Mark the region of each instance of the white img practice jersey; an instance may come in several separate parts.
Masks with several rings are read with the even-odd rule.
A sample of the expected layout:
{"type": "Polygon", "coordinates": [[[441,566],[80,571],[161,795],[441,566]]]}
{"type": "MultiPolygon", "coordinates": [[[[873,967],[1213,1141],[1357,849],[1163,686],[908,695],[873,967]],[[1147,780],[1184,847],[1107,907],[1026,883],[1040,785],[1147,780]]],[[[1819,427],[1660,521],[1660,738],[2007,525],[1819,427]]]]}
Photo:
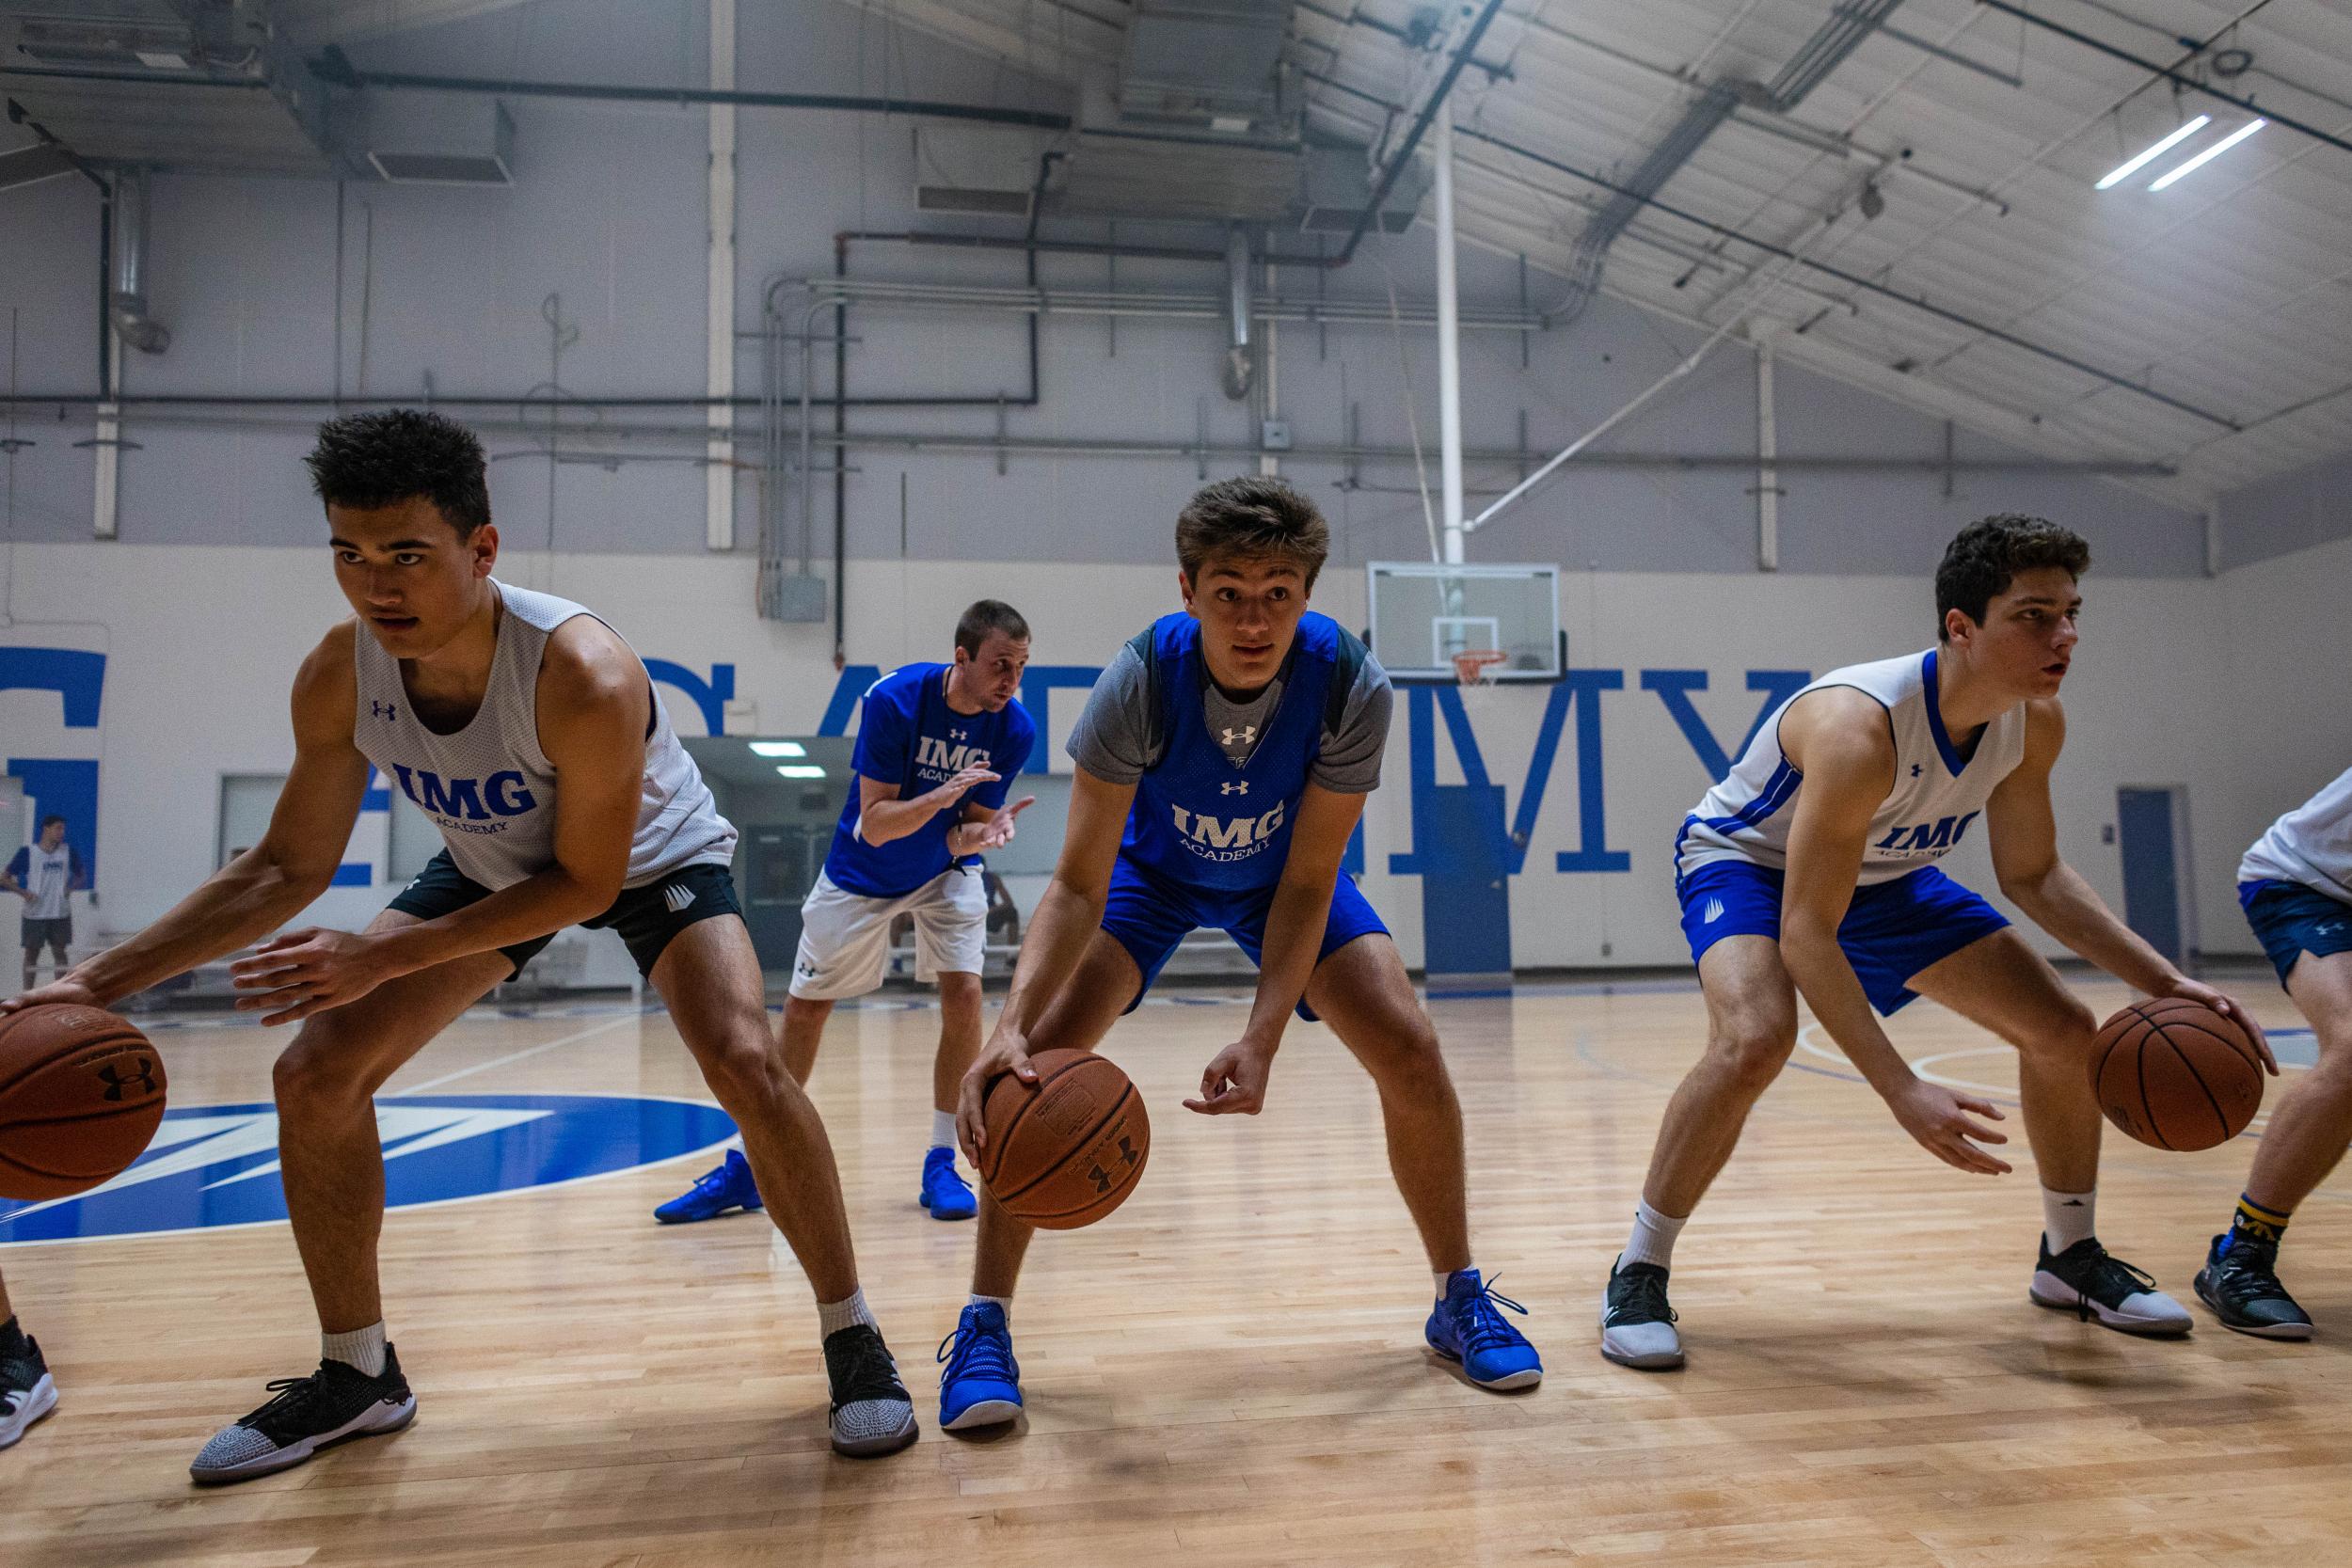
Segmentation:
{"type": "MultiPolygon", "coordinates": [[[[1942,858],[1960,844],[2001,780],[2016,768],[2024,753],[2027,714],[2022,702],[1989,721],[1972,755],[1963,761],[1945,727],[1937,702],[1936,650],[1833,671],[1799,691],[1789,702],[1824,688],[1851,687],[1884,707],[1897,752],[1894,786],[1873,816],[1857,884],[1867,886],[1888,881],[1942,858]]],[[[1785,871],[1788,838],[1804,777],[1781,752],[1778,730],[1789,705],[1786,703],[1770,717],[1726,778],[1709,790],[1684,824],[1677,842],[1677,881],[1706,864],[1728,859],[1785,871]]]]}
{"type": "MultiPolygon", "coordinates": [[[[554,629],[575,616],[593,613],[580,604],[490,580],[503,601],[490,676],[480,706],[466,727],[446,736],[428,729],[416,718],[396,660],[362,626],[355,628],[358,699],[354,741],[389,785],[397,788],[437,823],[454,866],[467,878],[494,891],[516,884],[555,864],[557,772],[540,747],[534,701],[544,651],[554,629]]],[[[729,864],[737,837],[677,737],[658,697],[654,696],[641,795],[625,886],[644,886],[690,863],[729,864]]]]}
{"type": "Polygon", "coordinates": [[[2352,902],[2352,769],[2347,769],[2302,805],[2280,817],[2243,857],[2237,876],[2241,882],[2271,879],[2298,883],[2347,902],[2352,902]]]}

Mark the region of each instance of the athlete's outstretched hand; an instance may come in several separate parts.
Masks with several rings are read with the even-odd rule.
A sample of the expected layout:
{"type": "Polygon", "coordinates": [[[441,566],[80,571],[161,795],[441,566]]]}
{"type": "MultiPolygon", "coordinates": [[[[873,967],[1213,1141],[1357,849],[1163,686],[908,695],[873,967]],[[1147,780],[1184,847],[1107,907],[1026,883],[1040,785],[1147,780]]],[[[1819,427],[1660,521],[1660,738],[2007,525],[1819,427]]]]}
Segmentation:
{"type": "Polygon", "coordinates": [[[0,1015],[32,1006],[58,1004],[101,1006],[104,1005],[89,988],[78,981],[61,977],[45,986],[39,987],[0,1002],[0,1015]]]}
{"type": "Polygon", "coordinates": [[[299,1021],[318,1012],[357,1000],[394,975],[377,943],[363,934],[315,927],[279,934],[259,944],[252,954],[230,964],[233,985],[242,993],[235,1005],[240,1011],[266,1010],[261,1022],[266,1026],[299,1021]]]}
{"type": "Polygon", "coordinates": [[[1186,1108],[1201,1115],[1259,1114],[1264,1102],[1275,1050],[1242,1041],[1228,1046],[1212,1060],[1203,1071],[1200,1099],[1183,1101],[1186,1108]]]}
{"type": "Polygon", "coordinates": [[[996,781],[1001,777],[985,766],[971,766],[960,770],[929,793],[935,807],[945,809],[957,803],[967,791],[996,781]]]}
{"type": "Polygon", "coordinates": [[[1012,1072],[1025,1084],[1034,1087],[1039,1077],[1028,1053],[1026,1037],[1020,1031],[1000,1021],[986,1046],[961,1081],[957,1117],[959,1139],[967,1159],[977,1168],[980,1149],[986,1145],[986,1132],[983,1106],[987,1087],[993,1079],[1004,1072],[1012,1072]]]}
{"type": "Polygon", "coordinates": [[[979,831],[974,841],[973,849],[977,852],[1001,847],[1015,836],[1015,820],[1021,813],[1035,803],[1037,797],[1025,796],[995,810],[989,818],[978,824],[979,831]]]}
{"type": "Polygon", "coordinates": [[[2263,1030],[2244,1006],[2223,992],[2196,981],[2184,978],[2175,983],[2167,995],[2195,1002],[2220,1013],[2236,1022],[2257,1049],[2270,1075],[2279,1076],[2280,1069],[2263,1030]]]}
{"type": "Polygon", "coordinates": [[[1906,1087],[1888,1099],[1897,1120],[1923,1147],[1955,1167],[1976,1174],[1997,1175],[2010,1173],[2011,1167],[1978,1146],[2006,1144],[2006,1134],[1971,1119],[1971,1114],[1998,1121],[2006,1118],[1989,1101],[1959,1095],[1940,1085],[1915,1077],[1906,1087]]]}

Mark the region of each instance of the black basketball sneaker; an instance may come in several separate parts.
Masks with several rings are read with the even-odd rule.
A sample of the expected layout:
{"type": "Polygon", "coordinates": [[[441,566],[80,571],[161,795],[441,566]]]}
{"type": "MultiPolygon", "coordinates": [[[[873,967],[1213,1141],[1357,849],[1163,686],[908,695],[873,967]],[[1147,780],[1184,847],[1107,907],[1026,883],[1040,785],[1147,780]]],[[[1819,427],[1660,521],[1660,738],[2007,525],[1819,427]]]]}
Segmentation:
{"type": "Polygon", "coordinates": [[[414,1419],[417,1404],[390,1347],[387,1346],[384,1370],[373,1378],[342,1361],[323,1360],[317,1371],[303,1378],[276,1381],[266,1386],[278,1397],[214,1435],[189,1467],[198,1483],[214,1484],[243,1481],[299,1465],[322,1449],[351,1439],[398,1431],[414,1419]]]}
{"type": "Polygon", "coordinates": [[[47,1415],[56,1404],[56,1389],[36,1341],[23,1332],[13,1316],[0,1326],[0,1449],[13,1445],[30,1426],[47,1415]]]}
{"type": "Polygon", "coordinates": [[[2088,1238],[2053,1256],[2044,1234],[2041,1241],[2037,1270],[2029,1286],[2029,1296],[2038,1306],[2076,1312],[2081,1319],[2125,1332],[2152,1336],[2170,1336],[2187,1333],[2194,1324],[2189,1313],[2156,1287],[2152,1276],[2108,1253],[2094,1238],[2088,1238]]]}
{"type": "Polygon", "coordinates": [[[2233,1241],[2226,1233],[2214,1238],[2205,1265],[2195,1277],[2196,1292],[2225,1326],[2240,1333],[2275,1339],[2306,1340],[2315,1332],[2312,1321],[2285,1290],[2276,1275],[2277,1243],[2240,1236],[2233,1241]]]}
{"type": "Polygon", "coordinates": [[[1669,1370],[1682,1366],[1684,1357],[1667,1291],[1669,1270],[1654,1263],[1613,1264],[1605,1293],[1601,1321],[1601,1354],[1611,1362],[1642,1370],[1669,1370]]]}
{"type": "Polygon", "coordinates": [[[833,1449],[848,1457],[878,1457],[900,1450],[916,1440],[917,1429],[911,1398],[898,1376],[894,1360],[878,1330],[862,1323],[835,1331],[822,1341],[832,1397],[829,1425],[833,1449]]]}

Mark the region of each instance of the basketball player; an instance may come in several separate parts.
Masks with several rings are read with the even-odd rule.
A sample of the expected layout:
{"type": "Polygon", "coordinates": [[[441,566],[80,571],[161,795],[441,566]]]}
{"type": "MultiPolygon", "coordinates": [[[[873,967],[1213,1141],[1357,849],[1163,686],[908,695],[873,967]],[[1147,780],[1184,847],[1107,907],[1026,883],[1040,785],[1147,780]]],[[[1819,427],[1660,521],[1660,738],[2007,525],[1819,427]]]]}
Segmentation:
{"type": "MultiPolygon", "coordinates": [[[[1327,1022],[1375,1081],[1392,1170],[1431,1259],[1438,1300],[1424,1332],[1431,1347],[1485,1388],[1530,1388],[1542,1377],[1537,1353],[1502,1316],[1472,1260],[1467,1228],[1462,1117],[1437,1038],[1385,927],[1340,866],[1367,793],[1376,786],[1391,703],[1388,677],[1359,641],[1307,604],[1328,548],[1328,528],[1311,502],[1279,480],[1248,476],[1206,486],[1184,508],[1175,531],[1184,608],[1130,641],[1100,679],[1068,746],[1077,766],[1059,864],[1032,915],[1009,994],[987,1047],[962,1081],[958,1126],[968,1154],[983,1148],[982,1089],[1002,1071],[1034,1083],[1033,1052],[1094,1046],[1142,997],[1184,935],[1200,926],[1224,928],[1261,967],[1255,1003],[1238,1039],[1213,1056],[1187,1108],[1205,1115],[1257,1114],[1292,1010],[1327,1022]]],[[[1012,1420],[1022,1404],[1007,1315],[1031,1227],[983,1196],[973,1289],[941,1375],[941,1425],[956,1430],[1012,1420]]]]}
{"type": "Polygon", "coordinates": [[[354,415],[325,423],[308,463],[331,530],[335,577],[355,613],[316,645],[293,686],[295,756],[267,833],[150,927],[10,1004],[108,1004],[273,932],[326,889],[347,842],[373,766],[437,822],[446,847],[363,932],[302,929],[272,937],[230,967],[243,1008],[302,1028],[274,1066],[285,1200],[324,1335],[320,1368],[207,1442],[190,1468],[199,1482],[236,1481],[301,1463],[324,1446],[406,1426],[417,1403],[387,1337],[376,1266],[385,1182],[372,1097],[401,1065],[572,923],[616,929],[662,997],[714,1095],[741,1126],[768,1208],[817,1290],[836,1451],[862,1456],[899,1449],[915,1437],[911,1403],[862,1296],[832,1152],[817,1113],[791,1079],[767,1024],[759,968],[733,895],[728,864],[736,837],[672,730],[635,653],[581,606],[499,583],[483,451],[472,435],[439,415],[399,410],[354,415]]]}
{"type": "Polygon", "coordinates": [[[2041,519],[1999,515],[1968,526],[1949,545],[1935,578],[1940,636],[1933,649],[1832,672],[1795,695],[1759,729],[1744,756],[1686,820],[1677,841],[1677,891],[1711,1021],[1707,1052],[1673,1096],[1656,1144],[1631,1238],[1612,1271],[1603,1305],[1601,1352],[1610,1360],[1646,1370],[1678,1366],[1684,1358],[1666,1289],[1674,1240],[1732,1150],[1750,1109],[1787,1062],[1796,1039],[1796,991],[1914,1139],[1959,1170],[1992,1175],[2010,1169],[1983,1146],[2006,1143],[1992,1104],[1916,1077],[1875,1021],[1926,994],[2018,1048],[2024,1122],[2042,1182],[2044,1225],[2030,1299],[2127,1332],[2170,1336],[2191,1327],[2186,1311],[2095,1240],[2094,1209],[2102,1117],[2086,1076],[2094,1018],[1997,911],[1934,865],[1982,819],[2002,892],[2066,946],[2142,992],[2216,1006],[2263,1036],[2233,1001],[2183,974],[2122,923],[2058,855],[2048,784],[2066,727],[2058,694],[2074,650],[2088,546],[2075,534],[2041,519]]]}
{"type": "Polygon", "coordinates": [[[69,894],[88,887],[88,877],[77,852],[65,842],[66,817],[52,814],[42,818],[36,845],[19,847],[0,876],[0,891],[14,892],[24,901],[22,923],[24,987],[28,990],[37,984],[39,950],[45,944],[51,948],[56,973],[62,975],[70,964],[68,948],[73,937],[69,894]]]}
{"type": "MultiPolygon", "coordinates": [[[[938,1221],[972,1218],[977,1200],[955,1168],[955,1111],[959,1083],[981,1046],[981,978],[989,908],[979,854],[1011,840],[1015,819],[1036,798],[1007,804],[1008,781],[1026,765],[1036,726],[1016,695],[1028,657],[1029,626],[1012,606],[985,598],[968,607],[957,623],[953,662],[909,664],[876,682],[865,694],[852,765],[854,775],[825,864],[803,906],[803,927],[781,1028],[785,1060],[797,1083],[806,1085],[834,1003],[877,990],[887,972],[893,920],[906,914],[914,925],[917,979],[940,985],[941,1035],[934,1060],[932,1130],[919,1181],[917,1203],[938,1221]]],[[[759,1195],[740,1154],[730,1149],[722,1164],[655,1213],[665,1224],[707,1219],[735,1207],[757,1207],[759,1195]]]]}
{"type": "Polygon", "coordinates": [[[2247,852],[2238,870],[2240,904],[2285,988],[2313,1028],[2319,1049],[2317,1064],[2284,1091],[2256,1149],[2249,1177],[2227,1231],[2214,1238],[2195,1285],[2198,1294],[2228,1328],[2258,1337],[2301,1340],[2314,1334],[2312,1320],[2288,1293],[2275,1274],[2279,1246],[2294,1209],[2334,1169],[2352,1139],[2352,770],[2345,771],[2301,806],[2280,816],[2247,852]]]}

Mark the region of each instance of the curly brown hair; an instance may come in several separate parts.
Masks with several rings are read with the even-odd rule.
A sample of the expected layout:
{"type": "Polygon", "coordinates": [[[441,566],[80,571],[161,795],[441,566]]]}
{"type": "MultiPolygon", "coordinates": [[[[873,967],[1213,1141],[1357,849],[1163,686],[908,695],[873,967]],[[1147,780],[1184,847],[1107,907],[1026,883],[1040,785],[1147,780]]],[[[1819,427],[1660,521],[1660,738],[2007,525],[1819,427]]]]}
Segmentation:
{"type": "Polygon", "coordinates": [[[2090,566],[2090,546],[2080,535],[2043,518],[2019,514],[2003,514],[1987,516],[1964,528],[1949,544],[1935,575],[1939,642],[1945,640],[1947,612],[1956,609],[1981,626],[1991,600],[2008,589],[2018,573],[2046,567],[2059,567],[2077,578],[2090,566]]]}

